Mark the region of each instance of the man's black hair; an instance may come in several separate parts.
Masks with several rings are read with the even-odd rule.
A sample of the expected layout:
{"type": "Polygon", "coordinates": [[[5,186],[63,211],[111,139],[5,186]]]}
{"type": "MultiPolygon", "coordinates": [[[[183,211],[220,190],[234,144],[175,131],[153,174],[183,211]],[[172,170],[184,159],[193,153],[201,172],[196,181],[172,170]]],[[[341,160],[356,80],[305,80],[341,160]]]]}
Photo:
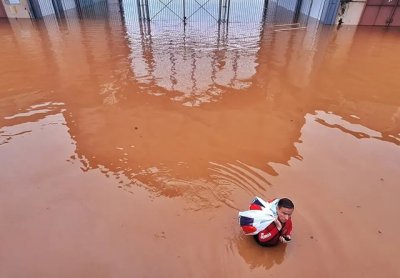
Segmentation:
{"type": "Polygon", "coordinates": [[[282,207],[290,209],[294,209],[294,204],[290,199],[286,198],[283,198],[279,200],[277,205],[279,208],[282,207]]]}

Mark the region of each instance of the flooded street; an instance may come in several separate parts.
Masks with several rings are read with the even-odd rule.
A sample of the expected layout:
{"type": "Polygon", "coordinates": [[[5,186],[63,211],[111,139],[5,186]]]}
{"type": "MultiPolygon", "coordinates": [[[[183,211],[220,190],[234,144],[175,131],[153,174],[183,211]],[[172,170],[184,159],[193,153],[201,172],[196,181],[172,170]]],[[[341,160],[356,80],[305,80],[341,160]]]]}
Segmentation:
{"type": "Polygon", "coordinates": [[[71,16],[61,21],[51,17],[41,20],[0,20],[0,277],[275,277],[280,276],[319,277],[399,277],[400,224],[396,219],[400,208],[400,79],[399,30],[374,27],[335,27],[310,24],[306,30],[280,31],[278,26],[250,23],[219,26],[213,23],[167,25],[160,22],[143,25],[109,10],[107,16],[95,13],[82,18],[71,16]],[[268,200],[275,197],[289,197],[295,202],[293,241],[275,248],[262,248],[250,237],[242,235],[237,219],[237,212],[246,209],[255,195],[268,200]]]}

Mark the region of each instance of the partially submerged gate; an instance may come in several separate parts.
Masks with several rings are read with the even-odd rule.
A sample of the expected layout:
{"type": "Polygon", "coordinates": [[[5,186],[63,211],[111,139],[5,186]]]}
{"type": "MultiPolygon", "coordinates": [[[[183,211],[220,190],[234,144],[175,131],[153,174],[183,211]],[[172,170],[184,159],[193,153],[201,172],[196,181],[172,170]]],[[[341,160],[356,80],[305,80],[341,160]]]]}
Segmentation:
{"type": "Polygon", "coordinates": [[[122,7],[124,11],[125,18],[129,21],[138,19],[143,21],[158,22],[183,22],[184,24],[196,22],[235,23],[256,22],[267,22],[273,24],[295,24],[304,26],[307,23],[313,0],[215,0],[122,0],[122,7]]]}

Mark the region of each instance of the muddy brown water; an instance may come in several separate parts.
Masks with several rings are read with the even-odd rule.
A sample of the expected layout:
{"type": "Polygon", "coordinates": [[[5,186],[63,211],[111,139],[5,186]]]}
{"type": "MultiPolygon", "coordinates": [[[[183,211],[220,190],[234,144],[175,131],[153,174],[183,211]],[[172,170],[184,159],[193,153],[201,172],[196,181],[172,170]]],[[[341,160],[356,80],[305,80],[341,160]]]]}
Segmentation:
{"type": "Polygon", "coordinates": [[[219,34],[214,27],[167,27],[155,24],[150,32],[117,20],[92,19],[60,21],[48,19],[38,22],[23,20],[0,20],[0,277],[330,277],[399,277],[399,226],[397,214],[400,209],[400,78],[400,34],[397,29],[343,27],[339,29],[314,25],[305,30],[282,32],[272,27],[230,26],[231,30],[219,34]],[[254,195],[267,199],[282,196],[290,197],[295,203],[293,242],[271,249],[259,248],[252,239],[242,234],[237,222],[237,211],[246,209],[254,195]]]}

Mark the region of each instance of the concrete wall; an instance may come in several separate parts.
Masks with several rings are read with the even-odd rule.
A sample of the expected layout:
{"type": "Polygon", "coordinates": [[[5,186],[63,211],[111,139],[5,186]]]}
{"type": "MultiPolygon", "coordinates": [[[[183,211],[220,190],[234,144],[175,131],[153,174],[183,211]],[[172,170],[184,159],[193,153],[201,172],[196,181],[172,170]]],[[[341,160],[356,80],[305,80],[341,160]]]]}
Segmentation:
{"type": "Polygon", "coordinates": [[[31,18],[29,6],[28,2],[27,1],[29,0],[25,0],[15,1],[20,3],[18,4],[6,4],[6,2],[5,0],[1,0],[2,2],[8,18],[31,18]]]}

